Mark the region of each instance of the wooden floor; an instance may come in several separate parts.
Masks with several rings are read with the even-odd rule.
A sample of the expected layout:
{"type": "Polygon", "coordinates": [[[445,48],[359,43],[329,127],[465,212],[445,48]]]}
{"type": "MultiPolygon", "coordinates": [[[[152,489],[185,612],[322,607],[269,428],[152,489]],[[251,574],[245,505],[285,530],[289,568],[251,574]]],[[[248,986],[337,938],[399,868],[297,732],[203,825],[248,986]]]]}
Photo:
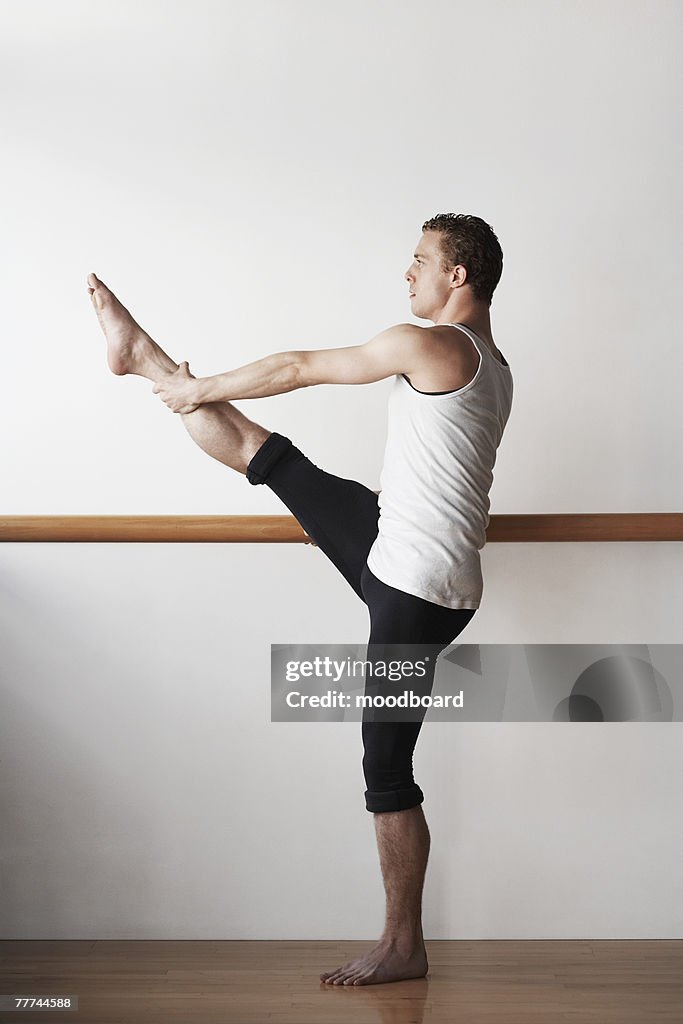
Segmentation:
{"type": "Polygon", "coordinates": [[[3,995],[78,995],[79,1011],[0,1012],[0,1021],[77,1021],[81,1024],[253,1024],[419,1024],[423,1022],[537,1024],[568,1021],[577,1024],[655,1024],[662,1021],[683,1023],[683,940],[576,941],[428,941],[429,975],[419,980],[356,988],[323,985],[317,975],[369,950],[373,943],[332,941],[0,941],[0,990],[3,995]]]}

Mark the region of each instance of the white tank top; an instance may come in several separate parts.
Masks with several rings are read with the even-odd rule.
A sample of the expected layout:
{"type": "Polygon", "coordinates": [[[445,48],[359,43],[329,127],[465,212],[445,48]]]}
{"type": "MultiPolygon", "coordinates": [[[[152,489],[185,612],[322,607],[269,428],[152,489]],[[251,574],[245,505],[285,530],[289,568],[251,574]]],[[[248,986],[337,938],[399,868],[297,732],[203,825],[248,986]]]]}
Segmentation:
{"type": "Polygon", "coordinates": [[[510,413],[513,391],[511,368],[501,363],[486,344],[466,326],[451,324],[468,334],[479,353],[479,364],[473,379],[459,390],[442,394],[419,393],[403,375],[397,375],[389,397],[387,439],[381,478],[379,532],[369,552],[366,565],[383,583],[444,607],[475,609],[481,604],[483,585],[479,551],[485,545],[489,514],[489,496],[497,450],[510,413]]]}

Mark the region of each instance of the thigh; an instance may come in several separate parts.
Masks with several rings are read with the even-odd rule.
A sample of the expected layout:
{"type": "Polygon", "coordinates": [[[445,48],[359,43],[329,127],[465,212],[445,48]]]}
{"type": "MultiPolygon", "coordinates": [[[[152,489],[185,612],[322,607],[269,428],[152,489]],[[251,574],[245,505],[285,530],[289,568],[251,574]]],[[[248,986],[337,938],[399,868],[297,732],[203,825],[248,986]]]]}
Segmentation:
{"type": "Polygon", "coordinates": [[[247,472],[247,479],[252,483],[265,483],[287,506],[305,531],[342,574],[360,598],[364,600],[360,581],[363,568],[378,531],[379,509],[377,494],[359,482],[337,476],[321,469],[287,438],[273,432],[251,460],[247,472]]]}
{"type": "Polygon", "coordinates": [[[450,644],[470,622],[477,609],[453,609],[444,607],[392,587],[379,580],[365,564],[361,574],[361,588],[370,613],[371,630],[369,644],[429,644],[440,651],[450,644]]]}
{"type": "MultiPolygon", "coordinates": [[[[366,565],[361,576],[361,586],[369,609],[371,629],[367,649],[367,661],[386,665],[392,664],[400,677],[393,680],[378,674],[377,681],[369,681],[365,688],[366,695],[386,694],[398,697],[406,688],[421,696],[431,695],[438,656],[466,626],[475,614],[476,609],[448,609],[385,584],[376,577],[366,565]],[[396,667],[406,662],[419,666],[404,676],[396,667]]],[[[379,717],[387,724],[387,714],[394,722],[405,724],[406,728],[396,729],[396,735],[401,737],[401,741],[414,744],[422,721],[426,713],[426,707],[414,708],[397,708],[390,712],[383,711],[379,717]]],[[[368,708],[364,713],[364,722],[374,721],[378,717],[368,708]]],[[[391,727],[383,731],[391,736],[391,727]]]]}

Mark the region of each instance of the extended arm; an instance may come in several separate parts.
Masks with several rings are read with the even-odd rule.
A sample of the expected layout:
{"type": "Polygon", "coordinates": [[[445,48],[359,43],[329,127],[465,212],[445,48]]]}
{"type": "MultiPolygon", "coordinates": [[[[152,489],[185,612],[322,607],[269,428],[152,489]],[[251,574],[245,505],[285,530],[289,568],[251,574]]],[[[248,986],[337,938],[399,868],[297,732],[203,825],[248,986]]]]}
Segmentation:
{"type": "Polygon", "coordinates": [[[301,387],[299,352],[290,351],[275,353],[256,361],[225,373],[198,379],[195,384],[198,404],[236,399],[259,398],[285,393],[301,387]]]}
{"type": "Polygon", "coordinates": [[[418,357],[418,351],[424,343],[424,329],[410,324],[399,324],[385,330],[365,344],[346,348],[279,352],[231,371],[199,379],[189,378],[184,370],[157,383],[153,389],[175,413],[192,405],[271,396],[318,384],[363,384],[375,382],[398,373],[411,373],[418,357]]]}

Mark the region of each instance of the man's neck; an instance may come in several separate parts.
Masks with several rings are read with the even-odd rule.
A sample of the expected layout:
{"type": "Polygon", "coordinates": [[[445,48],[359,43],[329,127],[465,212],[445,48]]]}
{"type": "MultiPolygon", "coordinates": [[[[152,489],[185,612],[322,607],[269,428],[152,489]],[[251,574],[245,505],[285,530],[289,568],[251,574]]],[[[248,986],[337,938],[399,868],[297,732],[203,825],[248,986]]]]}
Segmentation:
{"type": "Polygon", "coordinates": [[[485,308],[468,305],[449,310],[445,308],[434,323],[438,326],[444,324],[461,323],[469,327],[477,334],[489,339],[492,334],[489,308],[485,308]]]}

